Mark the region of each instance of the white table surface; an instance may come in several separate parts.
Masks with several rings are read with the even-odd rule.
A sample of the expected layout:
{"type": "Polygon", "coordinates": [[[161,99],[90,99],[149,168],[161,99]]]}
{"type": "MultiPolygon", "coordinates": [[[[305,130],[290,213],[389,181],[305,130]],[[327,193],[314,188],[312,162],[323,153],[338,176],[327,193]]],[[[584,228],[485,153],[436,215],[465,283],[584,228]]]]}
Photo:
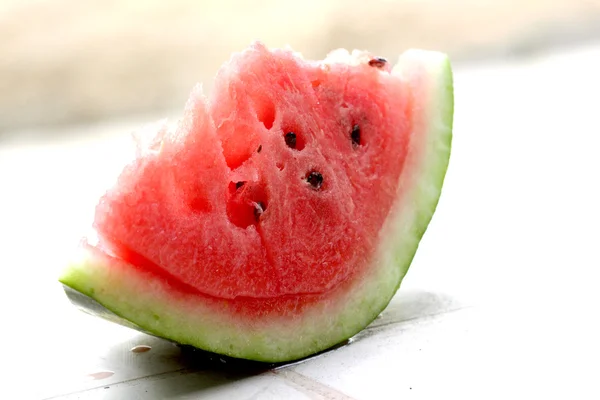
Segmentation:
{"type": "Polygon", "coordinates": [[[26,136],[0,147],[0,264],[4,276],[0,292],[1,375],[0,399],[64,398],[69,399],[264,399],[539,398],[600,399],[600,289],[600,47],[589,47],[507,64],[456,67],[456,112],[453,154],[441,203],[400,291],[383,315],[349,344],[303,362],[262,372],[253,367],[184,353],[175,345],[83,314],[70,305],[56,279],[62,261],[89,220],[91,206],[114,170],[132,124],[124,122],[88,128],[89,138],[66,139],[44,144],[27,142],[26,136]],[[140,354],[130,351],[136,345],[150,345],[152,350],[140,354]]]}

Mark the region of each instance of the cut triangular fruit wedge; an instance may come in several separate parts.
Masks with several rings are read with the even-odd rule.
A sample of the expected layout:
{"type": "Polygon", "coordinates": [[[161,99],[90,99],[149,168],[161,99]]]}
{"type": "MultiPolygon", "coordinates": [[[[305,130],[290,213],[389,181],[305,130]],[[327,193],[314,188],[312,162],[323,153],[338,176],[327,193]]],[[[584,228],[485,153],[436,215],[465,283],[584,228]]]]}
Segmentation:
{"type": "Polygon", "coordinates": [[[386,60],[361,52],[336,51],[322,61],[308,61],[288,50],[268,50],[258,42],[226,63],[218,73],[211,96],[207,100],[198,88],[193,90],[182,120],[172,129],[160,126],[149,141],[140,142],[139,154],[97,204],[94,228],[99,240],[85,242],[60,278],[74,302],[101,316],[163,338],[227,356],[272,362],[295,360],[334,346],[362,330],[385,308],[398,289],[438,203],[450,155],[453,114],[453,84],[450,64],[445,54],[419,50],[405,51],[393,69],[386,60]]]}

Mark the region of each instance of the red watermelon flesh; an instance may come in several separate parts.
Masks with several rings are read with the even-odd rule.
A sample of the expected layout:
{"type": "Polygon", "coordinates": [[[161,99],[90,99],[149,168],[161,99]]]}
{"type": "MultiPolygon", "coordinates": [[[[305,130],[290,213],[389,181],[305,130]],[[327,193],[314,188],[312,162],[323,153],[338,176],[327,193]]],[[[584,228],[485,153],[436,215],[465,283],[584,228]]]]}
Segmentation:
{"type": "Polygon", "coordinates": [[[199,91],[193,93],[184,122],[175,135],[164,137],[162,151],[139,159],[127,169],[117,186],[103,198],[97,210],[95,227],[101,236],[113,245],[114,251],[128,260],[132,253],[140,255],[172,276],[201,293],[232,300],[237,297],[270,298],[288,295],[324,293],[369,266],[378,233],[394,199],[412,128],[408,117],[410,101],[398,79],[366,64],[353,68],[344,64],[335,64],[324,70],[320,64],[303,61],[284,51],[272,53],[260,45],[232,59],[229,66],[217,76],[213,95],[207,108],[199,91]],[[322,185],[317,188],[306,179],[311,172],[321,174],[322,185]],[[295,147],[286,144],[285,134],[295,134],[295,147]],[[351,136],[354,127],[359,133],[359,143],[354,143],[351,136]]]}
{"type": "Polygon", "coordinates": [[[365,52],[340,52],[321,62],[307,61],[288,50],[269,50],[259,43],[232,58],[218,73],[210,98],[205,98],[199,86],[193,90],[182,119],[173,130],[162,126],[149,144],[140,144],[138,157],[125,168],[115,185],[97,205],[94,227],[100,239],[98,246],[84,245],[85,258],[71,265],[60,281],[91,297],[125,319],[154,334],[232,356],[274,361],[298,358],[333,345],[361,329],[380,312],[397,289],[437,203],[449,155],[452,109],[451,76],[446,58],[436,53],[414,53],[403,75],[365,52]],[[367,287],[385,279],[380,294],[367,294],[367,287]],[[141,295],[162,304],[135,303],[141,295]],[[354,322],[347,307],[358,304],[354,322]],[[274,339],[285,332],[288,340],[274,339]]]}

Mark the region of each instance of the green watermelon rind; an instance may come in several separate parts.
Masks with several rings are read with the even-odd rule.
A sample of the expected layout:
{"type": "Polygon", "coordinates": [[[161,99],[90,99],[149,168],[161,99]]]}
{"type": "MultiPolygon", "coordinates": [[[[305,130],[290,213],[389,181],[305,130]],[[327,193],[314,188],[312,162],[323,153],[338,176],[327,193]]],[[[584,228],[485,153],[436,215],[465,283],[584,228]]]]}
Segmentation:
{"type": "Polygon", "coordinates": [[[399,288],[438,204],[450,157],[454,104],[452,68],[446,54],[421,50],[409,50],[402,54],[392,72],[408,83],[415,99],[413,140],[406,161],[406,173],[401,176],[397,199],[380,233],[380,243],[371,275],[359,281],[350,289],[334,289],[329,300],[312,306],[300,317],[293,320],[273,319],[240,324],[236,317],[227,313],[227,302],[219,313],[203,304],[191,295],[176,291],[165,281],[154,279],[150,273],[133,267],[114,268],[112,264],[116,261],[83,248],[63,272],[59,279],[63,284],[91,298],[114,313],[114,317],[103,316],[117,322],[117,316],[131,322],[141,330],[170,340],[228,356],[266,362],[281,362],[299,359],[329,348],[353,336],[368,325],[383,311],[399,288]]]}

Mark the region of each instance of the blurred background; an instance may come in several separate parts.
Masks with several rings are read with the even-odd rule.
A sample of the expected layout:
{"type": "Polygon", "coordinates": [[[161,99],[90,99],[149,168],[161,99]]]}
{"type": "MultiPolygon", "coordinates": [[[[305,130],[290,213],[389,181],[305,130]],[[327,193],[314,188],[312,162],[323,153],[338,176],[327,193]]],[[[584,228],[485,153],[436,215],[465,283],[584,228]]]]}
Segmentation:
{"type": "Polygon", "coordinates": [[[255,1],[204,0],[145,1],[1,0],[0,10],[0,142],[28,133],[50,134],[61,130],[64,126],[132,116],[165,115],[180,111],[194,82],[204,82],[205,89],[210,90],[211,79],[220,64],[255,39],[260,39],[272,47],[289,45],[309,58],[322,58],[332,49],[340,47],[365,49],[392,58],[407,47],[419,47],[447,51],[455,63],[530,56],[557,46],[568,46],[600,36],[600,0],[452,0],[398,0],[376,1],[351,0],[255,1]]]}
{"type": "MultiPolygon", "coordinates": [[[[72,338],[56,327],[68,326],[72,332],[86,332],[71,312],[56,276],[82,234],[90,227],[94,205],[132,151],[131,131],[164,117],[178,118],[193,84],[202,81],[207,92],[220,64],[258,38],[271,47],[291,46],[308,58],[322,59],[330,50],[341,47],[365,49],[394,61],[409,46],[449,52],[455,71],[455,118],[453,152],[440,205],[404,284],[450,295],[470,305],[495,304],[509,316],[496,335],[479,338],[487,351],[513,332],[514,313],[521,313],[519,334],[510,345],[511,362],[495,365],[505,372],[504,365],[523,360],[523,354],[539,349],[524,377],[537,371],[544,382],[564,382],[572,390],[585,388],[573,382],[598,369],[577,370],[598,343],[598,327],[585,322],[597,314],[600,223],[600,131],[598,127],[600,80],[600,0],[328,0],[277,1],[185,0],[0,0],[0,266],[3,272],[0,294],[0,316],[20,329],[3,329],[3,343],[26,343],[29,351],[38,352],[34,372],[23,373],[20,389],[32,389],[31,374],[36,374],[37,386],[54,395],[69,390],[70,377],[54,366],[54,359],[64,358],[76,377],[82,372],[75,359],[63,356],[72,338]],[[553,381],[545,375],[554,364],[570,368],[553,381]],[[578,335],[565,353],[556,344],[569,339],[574,331],[578,335]],[[47,389],[62,379],[62,389],[47,389]],[[523,330],[534,340],[526,342],[522,339],[523,330]],[[554,361],[543,363],[549,353],[554,361]]],[[[30,357],[22,357],[22,346],[7,346],[3,355],[10,365],[23,361],[22,371],[31,371],[30,357]]],[[[465,344],[464,352],[475,351],[465,344]]]]}

